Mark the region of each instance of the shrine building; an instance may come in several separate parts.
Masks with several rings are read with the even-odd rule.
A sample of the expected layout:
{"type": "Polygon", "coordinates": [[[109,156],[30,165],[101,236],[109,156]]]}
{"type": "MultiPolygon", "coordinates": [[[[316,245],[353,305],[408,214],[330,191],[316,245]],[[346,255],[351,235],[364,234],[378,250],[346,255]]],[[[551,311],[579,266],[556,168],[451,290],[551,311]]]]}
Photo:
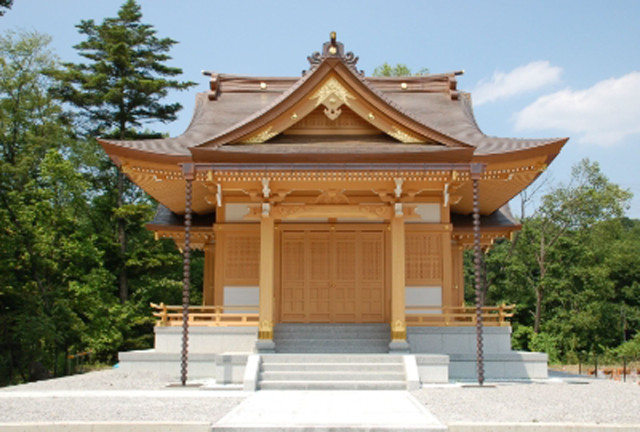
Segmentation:
{"type": "MultiPolygon", "coordinates": [[[[219,365],[224,352],[297,353],[295,338],[287,339],[288,333],[321,334],[318,343],[299,352],[402,353],[447,356],[448,378],[468,375],[467,366],[475,350],[476,309],[464,302],[463,253],[477,242],[483,248],[521,228],[508,211],[508,202],[537,178],[561,150],[567,139],[530,139],[490,137],[482,133],[474,117],[470,94],[457,89],[458,72],[401,77],[367,77],[357,67],[357,58],[333,38],[307,59],[310,64],[300,77],[252,77],[210,72],[210,91],[197,94],[194,115],[186,131],[178,137],[132,141],[100,140],[101,145],[127,177],[160,203],[157,215],[148,226],[160,238],[172,238],[180,248],[204,250],[203,304],[189,307],[190,353],[216,356],[219,365]],[[341,332],[353,334],[346,342],[337,340],[341,332]],[[360,327],[363,337],[352,332],[360,327]]],[[[546,375],[546,358],[510,351],[510,305],[484,305],[485,347],[489,369],[491,354],[507,378],[504,362],[521,362],[521,376],[546,375]],[[545,367],[534,372],[526,363],[532,359],[545,367]]],[[[177,356],[182,307],[157,304],[156,351],[177,356]]]]}

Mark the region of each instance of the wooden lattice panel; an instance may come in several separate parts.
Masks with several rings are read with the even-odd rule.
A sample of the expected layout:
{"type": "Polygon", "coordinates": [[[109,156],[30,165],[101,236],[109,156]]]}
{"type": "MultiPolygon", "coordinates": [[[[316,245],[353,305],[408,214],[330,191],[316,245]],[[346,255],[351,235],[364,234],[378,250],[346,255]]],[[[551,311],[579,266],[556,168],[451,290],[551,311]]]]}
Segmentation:
{"type": "Polygon", "coordinates": [[[257,286],[259,279],[260,245],[259,233],[227,232],[224,237],[224,271],[225,285],[232,285],[235,283],[245,284],[250,280],[257,286]]]}
{"type": "Polygon", "coordinates": [[[309,291],[309,296],[307,305],[308,315],[308,319],[313,322],[331,322],[331,279],[328,270],[330,266],[330,238],[322,233],[307,233],[307,250],[309,274],[308,275],[307,284],[309,291]]]}
{"type": "Polygon", "coordinates": [[[362,232],[359,241],[360,248],[359,273],[358,277],[359,285],[359,321],[364,322],[379,322],[384,320],[384,279],[385,275],[384,256],[384,234],[381,232],[362,232]]]}
{"type": "Polygon", "coordinates": [[[442,273],[443,269],[442,256],[442,234],[429,232],[411,232],[407,234],[405,242],[405,276],[407,285],[416,285],[435,284],[442,281],[442,273]]]}
{"type": "Polygon", "coordinates": [[[335,232],[333,235],[332,250],[332,280],[331,284],[332,288],[332,304],[333,320],[340,322],[352,322],[357,321],[358,282],[357,277],[358,256],[356,252],[357,246],[357,236],[355,232],[335,232]]]}
{"type": "Polygon", "coordinates": [[[305,288],[307,276],[305,253],[305,234],[302,232],[284,232],[282,236],[281,251],[281,260],[282,264],[281,277],[282,282],[281,301],[280,307],[283,321],[289,321],[300,322],[306,319],[306,308],[307,296],[305,288]]]}

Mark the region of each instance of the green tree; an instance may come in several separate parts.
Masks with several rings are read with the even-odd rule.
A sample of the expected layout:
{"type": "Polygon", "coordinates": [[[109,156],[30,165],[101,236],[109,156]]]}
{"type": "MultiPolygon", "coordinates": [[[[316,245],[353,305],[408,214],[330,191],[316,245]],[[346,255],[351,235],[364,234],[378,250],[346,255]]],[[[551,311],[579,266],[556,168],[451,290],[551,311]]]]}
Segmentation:
{"type": "MultiPolygon", "coordinates": [[[[65,71],[59,71],[52,74],[60,83],[54,90],[58,97],[74,106],[83,121],[88,135],[127,139],[139,138],[158,135],[141,129],[150,122],[169,122],[176,119],[176,113],[182,108],[179,103],[162,103],[170,90],[185,90],[196,84],[172,79],[182,73],[181,69],[165,65],[170,58],[168,52],[177,42],[169,38],[159,38],[151,25],[141,23],[142,15],[140,6],[133,0],[128,0],[123,4],[115,18],[106,18],[100,25],[91,20],[82,21],[77,27],[86,40],[74,46],[89,63],[65,63],[65,71]]],[[[105,185],[101,195],[96,200],[98,204],[114,223],[116,242],[118,249],[114,255],[118,258],[112,264],[118,275],[119,294],[122,304],[129,298],[129,261],[138,251],[131,248],[130,235],[140,235],[141,219],[148,216],[149,199],[130,183],[122,173],[118,171],[96,146],[95,142],[88,140],[93,143],[87,153],[102,155],[94,164],[94,185],[105,185]]]]}
{"type": "Polygon", "coordinates": [[[375,68],[373,72],[372,76],[377,77],[392,77],[415,76],[424,76],[429,74],[429,68],[422,68],[414,74],[407,65],[403,64],[397,64],[394,66],[392,66],[386,62],[385,63],[375,68]]]}
{"type": "MultiPolygon", "coordinates": [[[[109,275],[101,267],[101,252],[95,248],[93,234],[87,216],[87,183],[77,171],[77,167],[67,157],[74,145],[73,135],[60,104],[47,95],[51,80],[42,72],[57,68],[55,56],[48,50],[49,37],[36,33],[8,33],[0,37],[0,241],[3,246],[0,250],[0,308],[3,323],[0,335],[0,383],[27,381],[64,373],[65,353],[83,349],[82,334],[94,325],[84,316],[84,307],[76,294],[77,290],[87,292],[89,297],[96,297],[108,285],[109,275]]],[[[104,313],[104,309],[97,309],[95,313],[104,313]]]]}
{"type": "Polygon", "coordinates": [[[640,281],[639,233],[637,222],[622,218],[630,193],[611,183],[602,173],[596,163],[584,160],[574,167],[571,182],[554,187],[543,197],[541,207],[531,216],[523,220],[523,228],[513,240],[504,239],[496,242],[486,257],[486,269],[488,285],[488,301],[492,303],[517,303],[517,309],[514,321],[514,345],[522,349],[552,349],[556,358],[575,359],[576,353],[613,348],[631,337],[640,328],[638,292],[640,281]]]}
{"type": "Polygon", "coordinates": [[[5,9],[9,9],[12,7],[13,3],[14,0],[0,0],[0,16],[3,16],[6,11],[5,9]]]}
{"type": "Polygon", "coordinates": [[[554,248],[570,231],[581,230],[589,230],[598,222],[622,217],[631,196],[629,192],[610,182],[605,175],[601,172],[598,163],[584,159],[572,169],[572,176],[569,184],[559,186],[543,197],[541,207],[536,211],[535,220],[531,223],[537,226],[532,240],[537,245],[534,256],[537,267],[536,275],[532,277],[536,299],[534,330],[537,334],[540,331],[542,304],[548,285],[551,281],[546,277],[549,269],[549,258],[554,248]]]}

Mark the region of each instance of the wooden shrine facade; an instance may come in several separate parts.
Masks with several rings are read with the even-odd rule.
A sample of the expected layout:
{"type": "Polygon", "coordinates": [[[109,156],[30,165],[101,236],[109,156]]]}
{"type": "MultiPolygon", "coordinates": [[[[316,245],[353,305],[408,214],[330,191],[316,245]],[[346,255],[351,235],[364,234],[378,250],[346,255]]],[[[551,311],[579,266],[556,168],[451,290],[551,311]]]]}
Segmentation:
{"type": "MultiPolygon", "coordinates": [[[[202,322],[211,325],[258,325],[260,340],[271,341],[276,323],[390,323],[393,343],[405,341],[407,325],[473,325],[463,312],[464,294],[462,255],[464,248],[489,246],[496,237],[507,236],[519,227],[507,210],[505,203],[531,183],[555,157],[567,139],[534,140],[486,137],[473,119],[470,96],[457,90],[456,73],[396,78],[369,78],[355,68],[357,58],[333,38],[308,59],[311,67],[300,78],[246,77],[211,73],[210,91],[199,94],[191,126],[178,138],[136,141],[100,141],[107,152],[128,177],[161,203],[161,214],[148,226],[160,237],[173,238],[188,258],[190,248],[202,248],[205,256],[202,322]],[[434,319],[446,315],[452,319],[434,319]]],[[[165,325],[171,322],[164,304],[158,313],[165,325]]],[[[509,312],[501,308],[499,324],[509,312]]]]}

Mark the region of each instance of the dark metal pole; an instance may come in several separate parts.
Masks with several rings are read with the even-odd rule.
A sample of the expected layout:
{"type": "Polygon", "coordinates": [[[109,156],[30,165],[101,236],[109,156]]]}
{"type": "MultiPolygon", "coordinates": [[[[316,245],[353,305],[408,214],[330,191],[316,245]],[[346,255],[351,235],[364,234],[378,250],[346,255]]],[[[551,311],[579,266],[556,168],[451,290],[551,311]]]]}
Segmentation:
{"type": "Polygon", "coordinates": [[[479,203],[479,182],[478,178],[473,178],[473,221],[474,243],[475,284],[476,310],[476,324],[477,346],[477,366],[478,384],[482,386],[484,382],[483,347],[483,332],[482,309],[482,301],[481,262],[481,255],[482,253],[480,241],[480,226],[479,203]]]}
{"type": "Polygon", "coordinates": [[[192,211],[192,183],[194,179],[193,164],[184,164],[183,171],[186,184],[185,197],[184,232],[183,265],[183,293],[182,316],[182,326],[183,330],[182,339],[181,362],[181,384],[185,387],[187,380],[188,359],[189,315],[190,291],[190,239],[192,211]]]}

